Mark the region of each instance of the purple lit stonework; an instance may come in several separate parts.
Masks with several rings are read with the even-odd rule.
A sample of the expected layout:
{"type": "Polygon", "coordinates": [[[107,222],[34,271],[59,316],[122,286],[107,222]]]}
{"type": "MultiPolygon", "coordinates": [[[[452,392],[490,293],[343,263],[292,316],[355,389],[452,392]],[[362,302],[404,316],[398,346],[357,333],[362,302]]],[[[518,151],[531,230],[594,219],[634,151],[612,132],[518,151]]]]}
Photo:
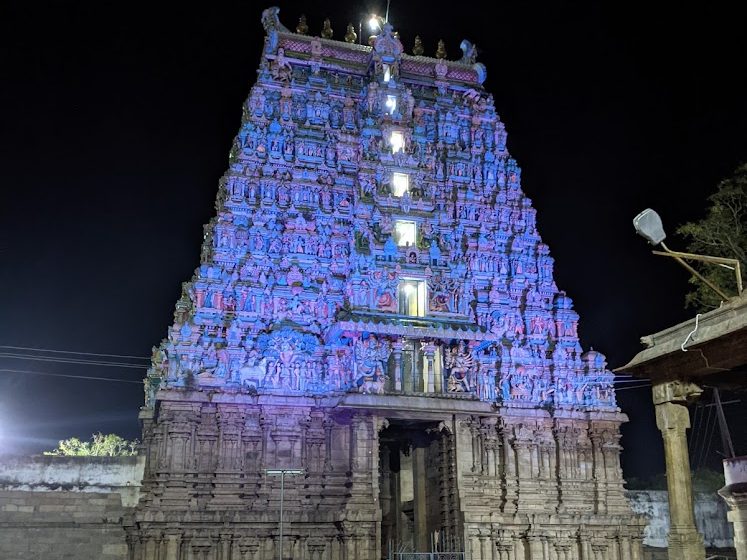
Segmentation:
{"type": "Polygon", "coordinates": [[[217,214],[205,228],[200,265],[182,291],[167,338],[154,351],[141,416],[148,459],[141,502],[129,531],[132,560],[269,560],[278,556],[279,480],[265,475],[268,469],[303,468],[305,475],[285,479],[283,557],[314,560],[378,560],[404,551],[461,553],[475,559],[639,559],[641,527],[625,500],[619,460],[619,425],[627,419],[616,406],[612,376],[601,353],[581,350],[572,300],[554,284],[552,256],[536,230],[536,212],[520,187],[521,170],[506,150],[506,131],[483,84],[486,72],[467,40],[459,62],[408,55],[387,23],[370,47],[293,33],[280,24],[276,7],[262,13],[266,36],[257,82],[251,90],[216,201],[217,214]]]}

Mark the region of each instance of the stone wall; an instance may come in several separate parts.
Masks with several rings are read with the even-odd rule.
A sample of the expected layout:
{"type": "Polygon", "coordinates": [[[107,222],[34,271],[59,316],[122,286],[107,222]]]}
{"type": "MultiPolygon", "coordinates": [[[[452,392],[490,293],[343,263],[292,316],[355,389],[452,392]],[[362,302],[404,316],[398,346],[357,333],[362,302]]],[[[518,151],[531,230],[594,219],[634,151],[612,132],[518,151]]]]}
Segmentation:
{"type": "Polygon", "coordinates": [[[115,560],[127,558],[127,547],[123,521],[137,503],[144,464],[144,457],[62,457],[41,456],[37,457],[0,457],[0,557],[4,560],[115,560]]]}
{"type": "MultiPolygon", "coordinates": [[[[657,550],[663,551],[666,559],[667,536],[670,522],[667,491],[640,490],[626,492],[633,511],[646,517],[647,523],[644,532],[643,542],[648,558],[658,558],[655,554],[657,550]]],[[[704,537],[704,543],[707,549],[728,549],[733,548],[733,530],[731,525],[727,520],[727,508],[725,502],[715,493],[696,493],[695,498],[695,515],[697,527],[704,537]]]]}

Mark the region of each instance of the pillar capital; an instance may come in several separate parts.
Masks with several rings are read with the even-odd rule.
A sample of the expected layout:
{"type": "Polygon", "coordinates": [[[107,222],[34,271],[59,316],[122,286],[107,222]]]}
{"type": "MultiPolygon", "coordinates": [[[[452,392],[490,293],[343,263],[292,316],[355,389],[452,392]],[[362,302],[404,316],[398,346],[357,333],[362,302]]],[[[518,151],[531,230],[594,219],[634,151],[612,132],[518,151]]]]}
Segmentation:
{"type": "Polygon", "coordinates": [[[668,402],[655,405],[656,422],[657,427],[665,438],[674,432],[681,432],[683,435],[686,430],[690,428],[690,422],[689,411],[685,405],[668,402]]]}
{"type": "Polygon", "coordinates": [[[655,405],[667,403],[686,404],[698,398],[703,391],[702,388],[692,382],[680,380],[672,380],[664,382],[655,382],[652,389],[653,397],[653,401],[655,405]]]}

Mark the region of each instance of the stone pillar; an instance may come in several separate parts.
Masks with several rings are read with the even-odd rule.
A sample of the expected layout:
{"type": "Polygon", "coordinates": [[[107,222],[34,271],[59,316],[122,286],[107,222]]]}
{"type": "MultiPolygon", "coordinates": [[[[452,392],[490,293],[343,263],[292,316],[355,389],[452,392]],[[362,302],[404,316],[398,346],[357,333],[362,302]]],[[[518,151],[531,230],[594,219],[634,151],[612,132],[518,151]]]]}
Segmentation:
{"type": "Polygon", "coordinates": [[[394,539],[393,534],[393,520],[394,509],[392,501],[391,484],[392,473],[390,467],[390,457],[391,449],[385,444],[380,451],[380,461],[379,465],[380,481],[379,489],[380,487],[379,501],[382,519],[381,524],[381,529],[383,537],[382,543],[386,549],[390,541],[394,539]]]}
{"type": "MultiPolygon", "coordinates": [[[[392,521],[392,533],[395,546],[399,546],[399,543],[403,542],[402,513],[402,504],[400,480],[400,470],[392,471],[390,476],[391,490],[391,509],[393,518],[392,521]]],[[[402,452],[397,450],[398,455],[402,452]]]]}
{"type": "Polygon", "coordinates": [[[662,382],[653,385],[653,398],[655,406],[657,426],[662,434],[664,445],[670,516],[670,526],[668,551],[669,557],[681,560],[703,560],[705,553],[702,534],[698,533],[695,523],[691,476],[686,431],[690,426],[689,412],[686,406],[688,400],[697,397],[703,390],[691,383],[676,381],[662,382]]]}
{"type": "Polygon", "coordinates": [[[165,560],[179,560],[180,536],[179,534],[165,534],[166,546],[166,551],[165,560]]]}
{"type": "Polygon", "coordinates": [[[219,560],[231,560],[231,548],[233,536],[232,533],[221,533],[219,543],[219,560]]]}
{"type": "Polygon", "coordinates": [[[730,510],[727,516],[728,520],[733,524],[734,532],[734,545],[738,560],[747,560],[747,455],[724,460],[725,487],[717,491],[728,505],[730,510]]]}
{"type": "Polygon", "coordinates": [[[392,344],[392,353],[394,357],[394,387],[395,391],[400,392],[402,391],[402,370],[401,366],[402,350],[402,342],[398,340],[392,344]]]}
{"type": "Polygon", "coordinates": [[[422,447],[415,447],[412,451],[413,477],[413,528],[414,534],[415,552],[429,552],[429,542],[427,528],[427,515],[426,492],[427,477],[426,468],[426,449],[422,447]]]}
{"type": "Polygon", "coordinates": [[[427,368],[425,393],[435,393],[435,382],[434,359],[436,348],[432,342],[428,342],[423,345],[423,350],[425,358],[425,364],[427,368]]]}

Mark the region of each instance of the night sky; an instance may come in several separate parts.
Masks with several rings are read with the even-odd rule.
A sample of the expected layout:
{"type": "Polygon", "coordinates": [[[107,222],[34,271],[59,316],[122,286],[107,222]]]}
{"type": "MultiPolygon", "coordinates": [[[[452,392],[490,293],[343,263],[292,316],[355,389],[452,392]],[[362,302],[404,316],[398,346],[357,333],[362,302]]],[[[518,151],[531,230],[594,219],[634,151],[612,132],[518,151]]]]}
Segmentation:
{"type": "MultiPolygon", "coordinates": [[[[48,2],[15,2],[0,5],[0,159],[0,369],[0,451],[33,453],[54,447],[58,439],[101,431],[137,438],[142,389],[138,384],[16,373],[7,370],[140,380],[145,370],[12,358],[22,352],[9,346],[145,357],[166,334],[181,287],[198,264],[204,224],[211,218],[219,178],[227,167],[229,149],[240,124],[241,107],[255,79],[263,38],[260,11],[270,5],[246,1],[200,3],[48,2]]],[[[460,58],[459,40],[473,40],[488,71],[487,87],[508,130],[508,148],[522,167],[523,188],[538,210],[538,229],[554,255],[556,283],[576,301],[582,344],[605,353],[611,368],[625,364],[641,347],[638,338],[694,316],[683,307],[688,275],[673,262],[652,255],[645,241],[634,233],[631,219],[646,206],[658,209],[670,234],[669,248],[684,249],[684,241],[672,234],[677,225],[702,216],[707,195],[747,157],[747,102],[742,85],[747,57],[743,15],[729,2],[700,3],[692,10],[673,3],[507,1],[479,4],[394,0],[389,17],[410,53],[415,34],[421,35],[428,55],[434,55],[437,40],[444,37],[450,59],[460,58]],[[486,6],[497,7],[497,19],[481,14],[486,6]]],[[[619,392],[620,406],[632,419],[623,429],[623,465],[628,478],[662,470],[662,454],[648,388],[619,392]]],[[[357,25],[371,10],[383,14],[385,3],[320,2],[279,2],[281,22],[294,30],[299,15],[305,12],[313,35],[328,15],[339,40],[349,20],[357,25]]],[[[55,354],[60,357],[144,364],[144,359],[55,354]]],[[[716,441],[709,455],[718,458],[716,441]]]]}

